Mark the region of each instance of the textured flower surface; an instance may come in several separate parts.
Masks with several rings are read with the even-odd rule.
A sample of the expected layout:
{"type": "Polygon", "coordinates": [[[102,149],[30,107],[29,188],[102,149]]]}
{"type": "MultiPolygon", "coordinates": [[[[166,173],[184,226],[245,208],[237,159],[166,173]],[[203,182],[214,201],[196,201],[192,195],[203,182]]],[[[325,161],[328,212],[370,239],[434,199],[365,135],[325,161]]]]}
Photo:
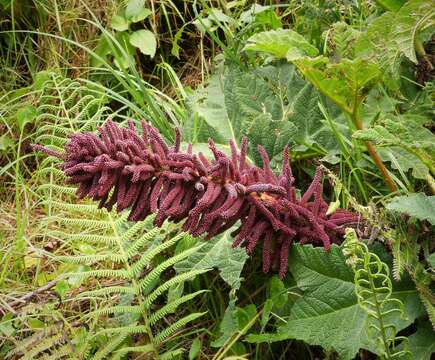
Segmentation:
{"type": "Polygon", "coordinates": [[[294,242],[322,245],[327,251],[331,244],[341,242],[345,227],[357,224],[359,218],[357,214],[341,209],[336,210],[332,215],[327,215],[328,206],[322,196],[321,169],[317,168],[314,179],[304,194],[298,199],[289,161],[288,148],[284,150],[282,172],[277,176],[271,170],[266,150],[259,145],[258,149],[263,161],[262,168],[249,164],[246,157],[248,144],[247,139],[243,138],[239,152],[234,142],[230,141],[231,157],[218,150],[213,141],[209,139],[209,146],[215,160],[208,160],[202,153],[193,154],[191,144],[185,153],[180,150],[181,135],[177,129],[175,146],[168,146],[157,130],[142,121],[142,135],[138,134],[133,121],[129,121],[127,128],[121,128],[114,122],[108,120],[103,127],[98,129],[99,133],[76,133],[71,136],[65,148],[65,154],[59,154],[38,145],[33,147],[63,159],[62,168],[70,184],[79,184],[77,194],[80,198],[89,197],[100,202],[99,206],[111,210],[116,203],[117,212],[129,208],[129,221],[140,221],[152,213],[156,213],[155,226],[161,226],[166,219],[176,222],[184,220],[183,229],[195,236],[204,235],[208,239],[230,228],[240,220],[240,225],[232,235],[236,237],[232,247],[245,246],[248,254],[252,254],[258,244],[262,242],[263,271],[267,272],[272,268],[278,268],[282,278],[287,271],[289,246],[294,242]]]}

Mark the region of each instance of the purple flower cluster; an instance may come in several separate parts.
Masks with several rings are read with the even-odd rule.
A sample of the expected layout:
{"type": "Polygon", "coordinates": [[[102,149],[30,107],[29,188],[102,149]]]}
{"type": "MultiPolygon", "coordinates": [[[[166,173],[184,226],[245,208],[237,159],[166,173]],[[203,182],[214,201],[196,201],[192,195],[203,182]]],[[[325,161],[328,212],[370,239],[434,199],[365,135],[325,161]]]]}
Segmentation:
{"type": "Polygon", "coordinates": [[[142,136],[138,135],[133,121],[128,122],[128,128],[120,128],[115,122],[107,121],[97,135],[93,133],[74,133],[65,147],[66,153],[62,155],[50,153],[63,159],[63,170],[70,184],[80,184],[76,194],[82,198],[86,196],[99,201],[99,206],[111,210],[114,204],[119,212],[130,207],[129,220],[138,221],[145,219],[150,213],[156,213],[155,226],[161,226],[166,219],[176,222],[186,219],[182,228],[194,236],[204,235],[208,239],[230,228],[240,219],[240,227],[232,234],[236,237],[232,247],[245,246],[248,254],[252,254],[258,243],[262,243],[263,271],[267,272],[272,268],[278,267],[281,278],[286,274],[289,248],[293,242],[320,244],[328,251],[331,244],[340,242],[346,227],[358,223],[358,216],[348,211],[340,209],[330,216],[326,214],[328,206],[322,197],[321,170],[317,168],[313,182],[301,198],[297,197],[289,161],[288,148],[284,150],[282,171],[277,177],[270,168],[268,154],[262,146],[258,148],[263,161],[262,168],[249,164],[246,157],[248,144],[246,137],[242,141],[239,153],[234,142],[230,140],[231,156],[225,154],[209,139],[209,147],[214,156],[213,160],[208,159],[201,153],[194,155],[190,144],[186,152],[180,150],[181,135],[177,129],[175,146],[168,146],[157,130],[142,121],[142,136]]]}

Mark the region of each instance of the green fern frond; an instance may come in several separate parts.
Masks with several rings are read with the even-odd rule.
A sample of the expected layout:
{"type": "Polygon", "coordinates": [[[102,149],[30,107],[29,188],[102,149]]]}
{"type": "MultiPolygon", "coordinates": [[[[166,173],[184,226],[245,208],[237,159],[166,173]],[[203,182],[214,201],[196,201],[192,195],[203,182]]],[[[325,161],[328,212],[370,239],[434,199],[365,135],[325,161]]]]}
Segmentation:
{"type": "Polygon", "coordinates": [[[59,169],[52,166],[45,166],[37,172],[39,172],[39,175],[52,175],[56,178],[62,179],[66,179],[66,177],[63,172],[63,171],[59,169]]]}
{"type": "Polygon", "coordinates": [[[59,333],[47,338],[46,338],[36,346],[32,348],[27,351],[26,352],[21,359],[24,360],[33,360],[37,357],[36,356],[49,349],[59,344],[63,339],[63,333],[59,333]]]}
{"type": "Polygon", "coordinates": [[[86,316],[90,316],[89,317],[105,315],[122,314],[136,314],[140,315],[142,312],[142,310],[140,306],[128,306],[116,305],[118,306],[114,306],[101,309],[93,311],[86,316]]]}
{"type": "Polygon", "coordinates": [[[114,269],[100,269],[98,270],[93,270],[82,272],[69,274],[69,275],[73,275],[79,278],[83,278],[84,279],[92,277],[99,278],[108,278],[123,279],[127,279],[131,278],[129,272],[124,269],[112,270],[114,269]]]}
{"type": "Polygon", "coordinates": [[[143,279],[139,283],[139,288],[145,293],[149,292],[151,284],[155,283],[156,279],[158,279],[162,273],[164,271],[175,264],[186,258],[200,249],[204,244],[199,245],[186,250],[166,260],[160,264],[155,268],[143,279]]]}
{"type": "Polygon", "coordinates": [[[125,262],[128,258],[124,255],[109,253],[111,254],[98,254],[90,255],[68,256],[58,256],[57,259],[61,261],[79,264],[90,264],[103,261],[110,261],[119,264],[125,262]]]}
{"type": "Polygon", "coordinates": [[[154,352],[154,348],[153,346],[148,344],[148,345],[139,346],[135,347],[126,347],[116,351],[117,356],[124,356],[130,353],[138,352],[144,355],[151,352],[154,352]]]}
{"type": "Polygon", "coordinates": [[[83,243],[97,244],[116,245],[119,238],[112,236],[108,235],[108,236],[93,234],[69,234],[62,231],[56,230],[51,231],[51,236],[55,237],[59,237],[66,240],[75,241],[83,243]]]}
{"type": "MultiPolygon", "coordinates": [[[[137,261],[131,266],[131,270],[134,275],[139,274],[143,269],[146,264],[149,264],[154,257],[172,246],[180,240],[184,235],[182,232],[174,237],[147,252],[137,261]]],[[[158,276],[168,267],[174,265],[172,263],[162,270],[153,269],[155,275],[158,276]]],[[[161,263],[159,269],[163,266],[164,263],[161,263]]]]}
{"type": "Polygon", "coordinates": [[[106,215],[108,210],[104,209],[99,209],[97,205],[91,204],[73,204],[61,202],[59,201],[48,200],[41,203],[44,205],[50,205],[59,209],[62,210],[68,211],[72,213],[77,211],[78,212],[84,212],[88,215],[106,215]]]}
{"type": "Polygon", "coordinates": [[[92,359],[95,360],[104,360],[122,344],[126,339],[128,335],[126,334],[120,334],[122,335],[118,335],[112,339],[102,348],[96,353],[93,355],[92,359]]]}
{"type": "Polygon", "coordinates": [[[76,296],[80,298],[91,298],[107,296],[114,294],[128,294],[137,295],[137,293],[136,289],[131,287],[132,286],[108,286],[110,287],[105,287],[100,289],[85,291],[76,296]]]}
{"type": "Polygon", "coordinates": [[[177,299],[161,308],[152,314],[149,318],[150,325],[153,325],[158,321],[162,319],[166,316],[170,314],[175,312],[180,305],[186,302],[191,300],[197,296],[206,292],[208,292],[208,290],[199,290],[199,291],[185,295],[177,299]]]}
{"type": "Polygon", "coordinates": [[[56,222],[61,223],[67,225],[71,225],[80,227],[86,229],[102,229],[109,230],[111,229],[113,224],[112,221],[108,220],[85,219],[81,218],[76,218],[56,217],[51,218],[56,222]]]}
{"type": "Polygon", "coordinates": [[[159,359],[162,360],[170,360],[179,358],[184,352],[184,349],[175,349],[177,350],[172,350],[159,355],[159,359]]]}
{"type": "Polygon", "coordinates": [[[153,238],[159,234],[161,230],[158,228],[154,228],[140,237],[140,238],[133,242],[126,250],[126,256],[129,258],[133,257],[146,243],[150,242],[153,238]]]}
{"type": "Polygon", "coordinates": [[[197,276],[206,272],[211,269],[202,270],[204,269],[197,269],[195,270],[191,270],[187,272],[175,276],[157,288],[153,291],[145,298],[144,305],[149,308],[154,301],[171,287],[184,282],[191,280],[197,276]]]}
{"type": "MultiPolygon", "coordinates": [[[[144,221],[136,222],[132,226],[128,228],[129,229],[121,234],[120,233],[120,238],[123,242],[127,242],[132,240],[137,233],[141,230],[143,230],[145,225],[147,224],[147,220],[144,221]]],[[[155,230],[159,230],[155,227],[152,234],[154,234],[155,230]]],[[[155,236],[150,234],[151,238],[155,236]]]]}
{"type": "Polygon", "coordinates": [[[148,333],[149,329],[146,325],[128,325],[130,326],[126,326],[107,328],[103,329],[99,331],[94,335],[97,336],[108,334],[125,335],[127,336],[133,334],[144,334],[148,333]]]}
{"type": "Polygon", "coordinates": [[[407,350],[408,344],[407,338],[401,337],[397,337],[397,330],[395,325],[392,321],[394,315],[398,315],[403,316],[404,312],[403,308],[404,306],[400,300],[391,297],[392,293],[392,283],[390,277],[388,265],[380,260],[376,254],[370,252],[365,244],[358,239],[354,229],[346,229],[345,240],[343,244],[343,253],[347,258],[347,263],[352,266],[354,273],[354,278],[355,290],[359,305],[368,313],[367,326],[369,335],[372,331],[379,344],[378,349],[383,358],[390,359],[406,358],[410,356],[410,352],[407,350]],[[404,350],[399,350],[397,346],[400,340],[404,350]]]}
{"type": "Polygon", "coordinates": [[[204,315],[207,312],[204,312],[200,313],[193,313],[188,315],[177,321],[159,333],[154,337],[154,343],[157,344],[161,343],[169,337],[171,336],[182,329],[187,323],[191,322],[204,315]]]}
{"type": "Polygon", "coordinates": [[[48,183],[50,184],[45,184],[41,185],[38,187],[38,191],[47,190],[52,190],[58,192],[62,194],[70,195],[74,195],[76,191],[76,188],[68,186],[63,186],[55,184],[52,184],[48,183]]]}

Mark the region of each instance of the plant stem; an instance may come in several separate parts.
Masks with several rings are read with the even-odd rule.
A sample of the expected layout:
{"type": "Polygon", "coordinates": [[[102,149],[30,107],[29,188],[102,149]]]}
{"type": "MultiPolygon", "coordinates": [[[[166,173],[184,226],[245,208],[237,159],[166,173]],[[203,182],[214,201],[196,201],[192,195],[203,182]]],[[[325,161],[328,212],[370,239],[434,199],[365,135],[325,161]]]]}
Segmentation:
{"type": "MultiPolygon", "coordinates": [[[[391,359],[391,356],[388,341],[386,336],[384,323],[381,311],[379,302],[378,301],[376,289],[372,276],[371,272],[370,270],[369,279],[370,287],[373,294],[373,298],[379,323],[380,326],[379,326],[383,344],[384,344],[385,354],[387,359],[391,359]]],[[[369,268],[370,266],[370,262],[368,266],[369,268]]]]}
{"type": "MultiPolygon", "coordinates": [[[[397,188],[394,182],[390,176],[382,161],[373,145],[369,142],[365,141],[365,144],[370,155],[383,176],[384,181],[390,190],[392,192],[396,192],[397,188]]],[[[357,116],[357,109],[356,106],[353,112],[352,111],[351,117],[352,121],[358,130],[363,130],[363,125],[361,120],[357,116]]]]}

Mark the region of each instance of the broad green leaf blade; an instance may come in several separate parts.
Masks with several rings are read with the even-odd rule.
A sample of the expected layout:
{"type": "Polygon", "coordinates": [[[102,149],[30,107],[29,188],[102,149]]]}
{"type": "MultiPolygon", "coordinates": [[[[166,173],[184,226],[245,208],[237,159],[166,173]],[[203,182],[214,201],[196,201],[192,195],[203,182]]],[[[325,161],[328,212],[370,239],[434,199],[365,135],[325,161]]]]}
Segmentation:
{"type": "Polygon", "coordinates": [[[37,110],[33,105],[27,104],[19,109],[16,114],[16,120],[19,128],[22,133],[23,130],[27,123],[32,123],[35,119],[37,115],[38,115],[37,110]]]}
{"type": "Polygon", "coordinates": [[[382,6],[385,10],[392,11],[398,11],[401,7],[406,1],[407,0],[375,0],[378,5],[382,6]]]}
{"type": "Polygon", "coordinates": [[[379,147],[378,152],[383,162],[391,162],[391,166],[393,169],[397,169],[405,173],[411,169],[413,169],[411,173],[414,178],[419,179],[427,179],[427,175],[430,173],[427,167],[418,157],[402,148],[395,146],[387,146],[385,147],[379,147]]]}
{"type": "Polygon", "coordinates": [[[417,193],[404,196],[399,196],[394,198],[386,207],[387,209],[407,214],[420,220],[425,220],[429,221],[433,225],[435,225],[435,196],[428,196],[423,193],[417,193]]]}
{"type": "Polygon", "coordinates": [[[418,63],[415,49],[425,41],[429,40],[434,32],[435,18],[435,11],[434,2],[431,0],[410,0],[398,11],[395,20],[392,36],[397,45],[399,50],[410,60],[416,64],[418,63]]]}
{"type": "Polygon", "coordinates": [[[377,64],[367,61],[359,59],[353,60],[343,59],[338,63],[330,63],[329,59],[321,56],[314,58],[305,57],[293,61],[300,72],[304,75],[307,80],[315,86],[318,91],[330,99],[335,103],[343,110],[348,113],[353,113],[354,109],[357,109],[364,99],[370,89],[376,84],[380,77],[380,70],[377,64]]]}
{"type": "Polygon", "coordinates": [[[220,142],[226,143],[231,139],[235,139],[235,135],[225,107],[225,99],[223,87],[224,78],[218,74],[213,76],[209,79],[207,88],[203,89],[199,88],[196,92],[195,96],[191,96],[189,104],[194,112],[199,116],[212,128],[218,133],[220,142]]]}
{"type": "Polygon", "coordinates": [[[313,148],[320,148],[326,151],[338,150],[338,145],[332,133],[324,121],[324,117],[318,106],[319,102],[324,103],[331,116],[337,121],[342,122],[337,117],[339,109],[320,95],[316,89],[300,77],[292,64],[282,63],[275,66],[267,66],[259,67],[253,71],[245,72],[238,68],[230,68],[225,79],[225,101],[227,113],[238,140],[245,134],[250,140],[250,154],[257,164],[262,164],[255,147],[260,144],[265,147],[270,157],[279,159],[286,144],[290,144],[293,151],[304,152],[313,148]]]}
{"type": "Polygon", "coordinates": [[[128,22],[124,17],[119,15],[114,15],[111,22],[111,25],[113,29],[119,31],[123,31],[128,30],[128,22]]]}
{"type": "Polygon", "coordinates": [[[263,52],[270,54],[278,58],[288,58],[290,61],[297,58],[308,55],[309,56],[316,56],[318,52],[317,48],[313,46],[302,36],[296,32],[289,29],[280,29],[276,30],[267,31],[256,34],[247,40],[247,44],[243,50],[263,52]]]}
{"type": "Polygon", "coordinates": [[[419,177],[423,179],[428,170],[435,174],[435,135],[423,125],[430,123],[430,119],[423,116],[412,114],[405,114],[400,116],[396,116],[392,115],[386,118],[379,120],[373,127],[357,131],[353,135],[353,137],[364,141],[369,141],[381,146],[386,146],[391,151],[396,147],[401,148],[412,157],[398,153],[399,159],[402,158],[405,169],[412,166],[415,171],[419,171],[419,177]],[[410,166],[409,163],[415,157],[419,160],[410,166]],[[426,171],[421,168],[426,166],[426,171]]]}
{"type": "Polygon", "coordinates": [[[134,32],[130,35],[129,40],[130,44],[137,48],[144,54],[149,56],[154,57],[156,50],[156,40],[155,36],[151,31],[147,30],[139,30],[134,32]]]}
{"type": "MultiPolygon", "coordinates": [[[[299,287],[304,291],[304,295],[295,302],[285,325],[279,327],[277,333],[273,334],[251,335],[246,339],[251,342],[269,342],[290,339],[302,340],[311,345],[319,345],[326,349],[335,349],[342,359],[352,359],[361,347],[375,352],[376,346],[374,340],[367,335],[365,324],[367,313],[358,305],[353,281],[354,275],[351,268],[347,266],[340,247],[333,245],[329,252],[325,253],[323,249],[310,246],[293,245],[289,258],[289,268],[299,287]]],[[[404,303],[406,320],[398,319],[396,325],[399,330],[408,326],[422,311],[416,291],[412,284],[405,284],[401,287],[393,291],[393,296],[399,299],[404,303]]]]}
{"type": "Polygon", "coordinates": [[[125,18],[134,23],[137,22],[144,20],[147,17],[152,13],[149,9],[144,7],[145,3],[145,0],[129,0],[125,9],[125,18]]]}
{"type": "Polygon", "coordinates": [[[409,349],[413,355],[413,360],[430,360],[432,355],[435,353],[435,333],[429,322],[426,322],[419,325],[416,333],[412,334],[408,339],[409,343],[409,349]]]}
{"type": "Polygon", "coordinates": [[[204,243],[204,246],[193,254],[175,265],[175,268],[178,273],[182,273],[196,269],[209,269],[214,267],[219,269],[220,275],[227,284],[233,288],[238,289],[240,286],[240,274],[247,258],[248,257],[244,249],[238,248],[234,249],[231,247],[233,240],[230,234],[234,229],[230,229],[222,234],[204,243]]]}

